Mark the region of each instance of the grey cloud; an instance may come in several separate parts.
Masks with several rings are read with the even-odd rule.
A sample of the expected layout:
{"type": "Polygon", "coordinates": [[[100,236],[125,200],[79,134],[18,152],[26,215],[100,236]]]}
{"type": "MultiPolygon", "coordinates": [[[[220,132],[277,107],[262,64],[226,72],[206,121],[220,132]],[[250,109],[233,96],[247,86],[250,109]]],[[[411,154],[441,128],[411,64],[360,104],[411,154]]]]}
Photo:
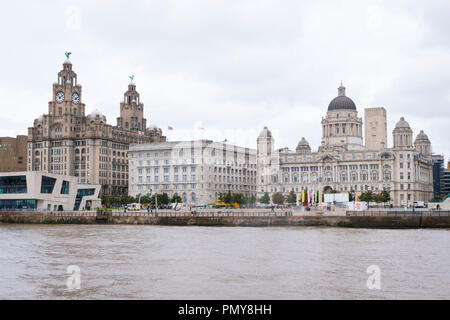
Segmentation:
{"type": "MultiPolygon", "coordinates": [[[[111,1],[9,2],[1,12],[0,27],[4,30],[0,80],[0,92],[9,106],[1,107],[18,110],[25,115],[17,124],[17,133],[23,133],[36,117],[47,111],[47,103],[51,98],[51,85],[64,60],[63,51],[73,51],[71,59],[83,87],[84,99],[88,111],[98,108],[106,115],[109,123],[114,123],[119,111],[119,103],[126,88],[128,74],[135,73],[137,86],[145,105],[145,116],[165,130],[170,125],[188,132],[196,121],[200,121],[216,135],[229,129],[257,132],[267,124],[274,134],[277,146],[294,148],[303,135],[315,149],[320,143],[320,123],[330,100],[336,96],[339,81],[343,79],[348,95],[356,102],[361,117],[365,106],[386,106],[388,113],[389,131],[401,114],[405,116],[415,131],[423,128],[432,140],[434,151],[450,155],[450,144],[445,137],[449,118],[450,42],[449,1],[296,1],[111,1]],[[81,29],[71,30],[66,27],[67,7],[77,5],[81,10],[81,29]]],[[[14,113],[6,109],[0,120],[0,135],[11,134],[10,120],[14,118],[14,113]]],[[[248,145],[255,147],[256,137],[248,145]]]]}

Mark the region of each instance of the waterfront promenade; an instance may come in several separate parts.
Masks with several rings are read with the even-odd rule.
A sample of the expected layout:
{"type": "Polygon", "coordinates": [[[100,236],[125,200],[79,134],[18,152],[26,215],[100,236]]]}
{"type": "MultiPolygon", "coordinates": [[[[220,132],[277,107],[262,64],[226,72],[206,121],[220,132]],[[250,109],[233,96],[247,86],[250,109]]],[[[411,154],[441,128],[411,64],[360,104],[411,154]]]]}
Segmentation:
{"type": "Polygon", "coordinates": [[[444,211],[424,210],[420,211],[392,210],[381,210],[330,212],[326,211],[321,213],[299,212],[291,209],[263,210],[254,209],[232,210],[205,209],[194,211],[157,210],[159,212],[137,211],[126,212],[120,211],[101,211],[41,212],[0,212],[0,223],[64,224],[125,224],[148,225],[187,226],[245,226],[249,227],[280,226],[322,226],[368,228],[450,228],[450,211],[444,211]]]}

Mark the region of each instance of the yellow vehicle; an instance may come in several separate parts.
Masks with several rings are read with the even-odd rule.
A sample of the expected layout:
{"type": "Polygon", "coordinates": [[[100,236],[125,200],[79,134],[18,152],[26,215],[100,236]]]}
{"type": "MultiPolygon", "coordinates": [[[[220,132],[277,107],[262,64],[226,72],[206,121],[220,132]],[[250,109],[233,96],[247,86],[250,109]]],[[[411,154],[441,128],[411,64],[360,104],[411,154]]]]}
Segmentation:
{"type": "Polygon", "coordinates": [[[234,208],[239,209],[239,204],[235,202],[233,203],[225,203],[221,200],[217,200],[216,203],[216,207],[219,208],[234,208]]]}

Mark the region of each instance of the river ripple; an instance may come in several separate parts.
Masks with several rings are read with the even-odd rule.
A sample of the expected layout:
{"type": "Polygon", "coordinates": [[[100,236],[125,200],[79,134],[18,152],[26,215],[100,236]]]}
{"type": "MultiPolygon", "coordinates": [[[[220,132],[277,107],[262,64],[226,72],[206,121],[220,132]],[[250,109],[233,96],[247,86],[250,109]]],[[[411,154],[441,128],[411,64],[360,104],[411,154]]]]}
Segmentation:
{"type": "Polygon", "coordinates": [[[305,227],[269,227],[265,228],[221,227],[181,227],[112,225],[14,225],[2,224],[0,228],[0,299],[7,299],[450,299],[450,230],[438,229],[388,230],[305,227]],[[68,265],[78,265],[81,270],[81,290],[69,290],[66,286],[68,265]],[[381,271],[381,290],[369,290],[366,285],[369,265],[378,265],[381,271]]]}

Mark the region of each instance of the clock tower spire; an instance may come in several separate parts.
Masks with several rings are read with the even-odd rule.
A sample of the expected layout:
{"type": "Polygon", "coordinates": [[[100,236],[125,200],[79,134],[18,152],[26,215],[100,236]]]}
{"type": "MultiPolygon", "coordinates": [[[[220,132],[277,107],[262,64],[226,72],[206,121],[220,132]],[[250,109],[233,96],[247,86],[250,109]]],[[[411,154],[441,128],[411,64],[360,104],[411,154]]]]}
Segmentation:
{"type": "Polygon", "coordinates": [[[65,54],[67,59],[63,63],[63,69],[58,72],[58,79],[53,85],[53,99],[49,103],[49,115],[60,117],[70,115],[81,117],[85,115],[85,105],[81,101],[81,85],[78,84],[77,79],[77,74],[72,69],[72,64],[69,58],[71,52],[66,52],[65,54]]]}
{"type": "Polygon", "coordinates": [[[129,130],[145,132],[146,128],[146,120],[143,115],[143,109],[144,107],[140,100],[140,95],[136,90],[136,86],[134,82],[133,83],[134,76],[129,76],[130,82],[128,86],[128,90],[124,94],[124,100],[120,104],[120,117],[117,118],[117,126],[121,127],[126,130],[129,130]]]}

